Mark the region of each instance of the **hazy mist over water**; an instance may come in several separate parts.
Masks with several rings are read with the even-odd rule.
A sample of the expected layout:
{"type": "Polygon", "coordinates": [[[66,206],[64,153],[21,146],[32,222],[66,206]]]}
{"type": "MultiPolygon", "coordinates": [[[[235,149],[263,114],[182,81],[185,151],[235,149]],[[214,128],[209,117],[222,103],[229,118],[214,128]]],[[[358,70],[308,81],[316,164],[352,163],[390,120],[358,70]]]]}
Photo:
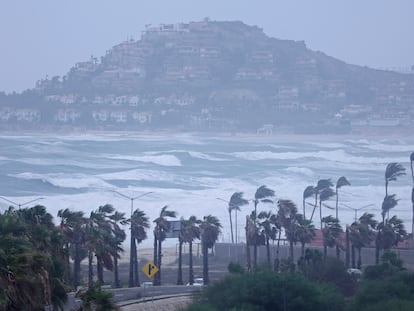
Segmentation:
{"type": "MultiPolygon", "coordinates": [[[[88,216],[90,212],[107,203],[129,216],[130,210],[130,201],[113,192],[119,192],[130,197],[135,197],[147,192],[154,192],[134,202],[134,207],[144,210],[152,221],[165,204],[178,213],[178,217],[203,216],[210,214],[218,216],[223,224],[223,234],[219,241],[230,241],[229,223],[226,203],[215,198],[229,200],[234,191],[243,191],[247,199],[253,198],[257,188],[263,184],[275,190],[277,199],[292,199],[302,214],[302,194],[306,186],[315,185],[320,178],[331,178],[334,184],[339,177],[345,176],[352,184],[339,190],[339,217],[343,225],[352,223],[355,213],[344,205],[357,208],[370,204],[374,204],[358,212],[358,217],[364,212],[373,212],[378,220],[381,216],[380,209],[384,194],[384,174],[386,165],[390,162],[399,162],[406,167],[408,174],[389,184],[389,192],[398,194],[399,204],[393,211],[402,218],[409,232],[411,227],[411,181],[409,173],[409,157],[414,147],[413,139],[361,139],[357,138],[309,136],[255,137],[230,136],[214,137],[190,135],[156,136],[117,134],[62,135],[6,136],[0,137],[0,155],[2,196],[19,204],[41,197],[45,198],[35,203],[44,205],[55,217],[59,209],[81,210],[88,216]]],[[[238,216],[239,240],[243,240],[244,217],[254,208],[250,205],[242,209],[238,216]]],[[[273,205],[260,204],[259,210],[277,210],[273,205]]],[[[335,214],[334,210],[324,207],[324,215],[335,214]]],[[[315,226],[319,228],[319,215],[317,211],[314,217],[315,226]]],[[[9,204],[2,199],[0,207],[3,211],[9,204]]],[[[328,206],[335,207],[335,199],[326,202],[328,206]]],[[[312,211],[310,204],[305,211],[308,218],[312,211]]],[[[150,238],[144,244],[151,245],[150,238]]],[[[311,197],[308,203],[314,203],[311,197]]]]}

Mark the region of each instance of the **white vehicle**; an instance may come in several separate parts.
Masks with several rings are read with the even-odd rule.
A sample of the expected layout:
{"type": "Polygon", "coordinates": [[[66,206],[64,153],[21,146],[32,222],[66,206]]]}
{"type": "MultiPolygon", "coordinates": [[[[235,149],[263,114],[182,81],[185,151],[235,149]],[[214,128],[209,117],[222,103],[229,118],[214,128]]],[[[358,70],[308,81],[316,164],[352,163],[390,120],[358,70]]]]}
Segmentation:
{"type": "Polygon", "coordinates": [[[153,286],[153,283],[151,281],[147,281],[142,283],[142,287],[144,287],[144,288],[153,286]]]}
{"type": "MultiPolygon", "coordinates": [[[[194,281],[195,282],[191,285],[194,286],[204,286],[204,282],[203,278],[195,278],[194,281]]],[[[190,286],[190,283],[187,283],[186,286],[190,286]]]]}

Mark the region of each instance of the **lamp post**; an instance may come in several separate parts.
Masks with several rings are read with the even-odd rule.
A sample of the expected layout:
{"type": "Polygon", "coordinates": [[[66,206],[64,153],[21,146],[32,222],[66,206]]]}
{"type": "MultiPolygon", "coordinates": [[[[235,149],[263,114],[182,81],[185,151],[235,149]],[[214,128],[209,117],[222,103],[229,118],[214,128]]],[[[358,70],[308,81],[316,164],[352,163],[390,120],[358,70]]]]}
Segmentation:
{"type": "Polygon", "coordinates": [[[344,206],[354,211],[355,213],[354,220],[356,223],[357,219],[357,213],[358,211],[363,209],[374,205],[375,204],[369,204],[358,208],[354,208],[350,206],[343,203],[342,203],[344,206]]]}
{"type": "Polygon", "coordinates": [[[111,190],[111,191],[116,193],[121,196],[131,201],[130,214],[130,222],[131,220],[130,229],[130,259],[129,280],[129,287],[134,287],[134,257],[136,253],[134,246],[134,240],[132,232],[132,220],[133,210],[134,200],[141,198],[149,194],[154,193],[152,192],[147,192],[145,193],[135,197],[131,197],[117,191],[113,190],[111,190]]]}
{"type": "Polygon", "coordinates": [[[11,200],[4,197],[0,196],[0,200],[1,199],[10,203],[14,205],[15,206],[17,206],[20,210],[20,208],[36,201],[44,199],[43,197],[39,197],[29,201],[23,203],[15,202],[11,200]]]}

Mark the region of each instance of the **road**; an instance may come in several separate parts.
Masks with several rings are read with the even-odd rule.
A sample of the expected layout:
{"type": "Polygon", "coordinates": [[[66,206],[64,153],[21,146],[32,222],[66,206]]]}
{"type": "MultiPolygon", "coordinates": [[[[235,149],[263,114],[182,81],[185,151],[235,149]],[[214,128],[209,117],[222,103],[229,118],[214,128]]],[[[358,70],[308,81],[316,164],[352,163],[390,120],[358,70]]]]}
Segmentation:
{"type": "MultiPolygon", "coordinates": [[[[167,285],[165,286],[136,287],[132,288],[106,289],[113,293],[113,301],[116,303],[132,300],[137,300],[143,298],[147,299],[151,297],[164,296],[177,294],[190,293],[201,290],[201,287],[191,286],[187,286],[167,285]]],[[[75,293],[68,293],[68,301],[65,306],[65,311],[70,311],[74,309],[81,304],[81,300],[75,297],[75,293]]]]}

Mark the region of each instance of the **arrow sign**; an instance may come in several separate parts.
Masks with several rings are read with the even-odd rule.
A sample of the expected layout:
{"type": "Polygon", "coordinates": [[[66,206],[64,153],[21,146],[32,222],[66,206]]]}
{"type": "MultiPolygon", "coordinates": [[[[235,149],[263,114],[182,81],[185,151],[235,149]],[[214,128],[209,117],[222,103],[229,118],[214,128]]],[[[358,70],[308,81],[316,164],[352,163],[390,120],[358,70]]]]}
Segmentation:
{"type": "Polygon", "coordinates": [[[151,261],[148,261],[143,267],[141,270],[147,277],[149,279],[151,279],[159,270],[155,264],[151,261]]]}

